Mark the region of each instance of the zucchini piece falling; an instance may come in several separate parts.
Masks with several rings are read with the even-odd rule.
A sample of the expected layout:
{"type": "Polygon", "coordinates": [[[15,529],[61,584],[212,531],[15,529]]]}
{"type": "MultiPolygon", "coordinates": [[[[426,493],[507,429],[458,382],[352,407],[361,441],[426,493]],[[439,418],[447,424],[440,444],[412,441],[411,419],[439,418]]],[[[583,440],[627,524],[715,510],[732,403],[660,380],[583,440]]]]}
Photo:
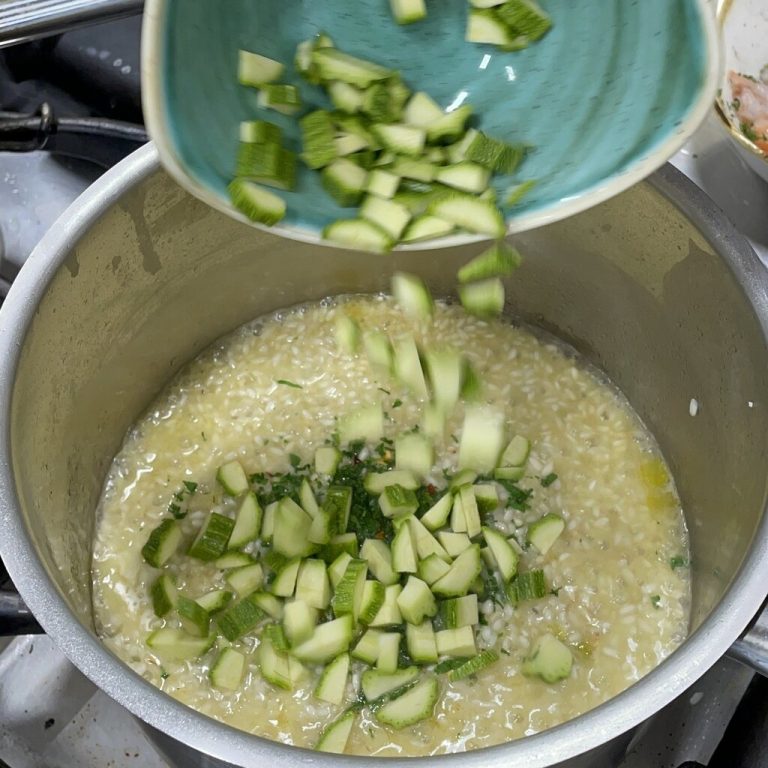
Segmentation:
{"type": "Polygon", "coordinates": [[[285,84],[277,84],[272,83],[261,86],[257,101],[258,105],[264,108],[272,109],[286,115],[293,115],[300,111],[302,104],[300,94],[296,86],[285,84]]]}
{"type": "Polygon", "coordinates": [[[463,284],[491,278],[509,276],[522,264],[522,257],[516,249],[502,241],[500,241],[473,258],[458,271],[458,281],[463,284]]]}
{"type": "Polygon", "coordinates": [[[505,301],[505,287],[499,278],[488,279],[466,284],[459,287],[459,294],[462,305],[469,313],[481,317],[497,317],[502,313],[505,301]]]}
{"type": "Polygon", "coordinates": [[[532,41],[538,40],[548,32],[552,25],[551,17],[533,0],[509,0],[496,10],[502,21],[521,35],[532,41]]]}
{"type": "Polygon", "coordinates": [[[442,196],[431,202],[428,207],[427,212],[431,215],[454,224],[454,225],[475,233],[488,235],[497,238],[503,237],[506,231],[506,226],[502,215],[492,202],[480,199],[465,193],[458,192],[453,195],[442,196]]]}
{"type": "Polygon", "coordinates": [[[389,234],[376,225],[363,219],[336,220],[324,228],[322,235],[324,239],[338,244],[345,247],[378,253],[384,253],[392,249],[394,242],[389,234]]]}
{"type": "Polygon", "coordinates": [[[397,272],[392,276],[391,286],[392,293],[395,299],[401,306],[405,312],[415,317],[423,319],[431,316],[434,311],[434,302],[430,293],[422,279],[415,275],[401,272],[397,272]]]}
{"type": "Polygon", "coordinates": [[[273,82],[281,77],[285,69],[283,64],[260,54],[241,49],[238,53],[238,82],[243,85],[257,87],[273,82]]]}
{"type": "Polygon", "coordinates": [[[389,235],[393,241],[399,240],[411,218],[411,214],[405,206],[393,200],[371,195],[367,195],[360,208],[359,213],[361,218],[368,221],[377,226],[389,235]]]}
{"type": "Polygon", "coordinates": [[[438,238],[450,234],[454,229],[454,225],[437,217],[429,215],[422,215],[413,219],[406,229],[402,238],[402,242],[407,243],[411,243],[438,238]]]}
{"type": "Polygon", "coordinates": [[[252,182],[238,178],[231,182],[228,189],[232,203],[236,208],[251,220],[270,226],[276,224],[285,216],[286,204],[282,198],[266,189],[252,182]]]}

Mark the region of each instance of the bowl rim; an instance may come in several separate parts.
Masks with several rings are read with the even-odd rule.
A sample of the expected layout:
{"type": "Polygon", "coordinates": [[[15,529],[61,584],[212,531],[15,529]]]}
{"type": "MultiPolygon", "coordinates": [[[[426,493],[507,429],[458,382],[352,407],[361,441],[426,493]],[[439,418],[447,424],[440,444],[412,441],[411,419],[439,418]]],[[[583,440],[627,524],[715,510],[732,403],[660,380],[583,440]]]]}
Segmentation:
{"type": "MultiPolygon", "coordinates": [[[[329,766],[337,762],[356,768],[381,768],[382,758],[328,755],[273,742],[223,724],[184,705],[159,690],[116,657],[74,615],[42,563],[22,517],[14,480],[10,419],[16,374],[37,308],[52,281],[79,240],[98,222],[104,212],[146,179],[161,171],[156,149],[150,143],[123,160],[94,183],[66,210],[37,246],[14,283],[0,313],[0,403],[0,555],[26,603],[60,649],[101,689],[144,722],[196,751],[235,766],[262,766],[267,759],[285,766],[329,766]]],[[[385,758],[389,765],[440,768],[450,760],[469,768],[508,768],[511,758],[528,768],[547,768],[605,745],[649,718],[693,684],[727,649],[754,617],[765,599],[765,585],[768,581],[768,516],[764,499],[762,516],[739,570],[720,601],[696,631],[658,667],[616,697],[574,719],[549,730],[516,741],[461,754],[414,758],[385,758]]],[[[667,164],[647,182],[694,223],[705,238],[719,250],[754,313],[768,349],[768,275],[747,242],[708,197],[678,171],[667,164]]]]}
{"type": "MultiPolygon", "coordinates": [[[[738,145],[768,165],[768,152],[765,152],[758,147],[739,130],[735,128],[732,122],[728,117],[723,99],[722,87],[719,87],[714,104],[714,111],[719,121],[730,136],[738,145]]],[[[737,0],[717,0],[716,16],[718,32],[725,47],[724,30],[725,20],[737,0]]],[[[723,56],[723,68],[721,84],[726,80],[727,73],[723,56]]]]}
{"type": "MultiPolygon", "coordinates": [[[[613,174],[576,194],[550,203],[542,208],[506,219],[506,235],[514,234],[544,226],[582,212],[619,194],[645,178],[660,167],[690,139],[709,114],[721,78],[722,60],[719,31],[708,0],[694,0],[698,9],[698,18],[703,28],[705,52],[704,78],[699,88],[696,100],[688,109],[678,128],[671,131],[646,154],[634,160],[624,171],[613,174]]],[[[268,226],[253,221],[232,207],[230,203],[187,172],[176,151],[168,126],[163,78],[154,76],[161,68],[164,52],[164,20],[169,0],[146,0],[143,19],[141,57],[142,103],[147,131],[157,148],[161,162],[168,173],[186,190],[213,208],[256,228],[298,241],[335,247],[323,239],[320,233],[300,227],[279,224],[268,226]]],[[[486,241],[489,236],[467,233],[450,235],[418,243],[397,245],[394,250],[429,250],[486,241]]]]}

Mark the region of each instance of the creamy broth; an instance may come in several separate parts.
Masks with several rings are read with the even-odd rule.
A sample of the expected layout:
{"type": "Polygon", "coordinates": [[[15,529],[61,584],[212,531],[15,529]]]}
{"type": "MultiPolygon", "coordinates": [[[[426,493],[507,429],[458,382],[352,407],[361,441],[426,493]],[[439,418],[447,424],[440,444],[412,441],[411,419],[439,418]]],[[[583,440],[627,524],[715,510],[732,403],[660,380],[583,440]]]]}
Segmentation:
{"type": "MultiPolygon", "coordinates": [[[[212,687],[207,676],[215,651],[195,661],[163,662],[144,643],[152,629],[178,623],[172,614],[161,620],[154,615],[148,589],[158,572],[145,563],[140,552],[151,530],[164,518],[184,480],[198,483],[197,491],[183,501],[190,511],[181,523],[189,542],[209,510],[234,514],[234,502],[222,496],[214,478],[218,465],[237,457],[249,473],[290,471],[290,453],[307,463],[335,429],[336,418],[379,399],[387,415],[386,432],[391,437],[420,423],[422,404],[389,377],[376,375],[363,355],[351,357],[337,350],[333,325],[341,311],[394,337],[412,331],[421,344],[463,349],[483,382],[483,400],[504,413],[509,432],[526,435],[533,443],[526,476],[518,485],[532,491],[529,509],[498,512],[498,526],[509,536],[550,512],[563,515],[566,530],[544,557],[530,547],[520,554],[520,568],[542,568],[552,592],[542,599],[509,606],[482,603],[478,647],[497,649],[500,660],[474,677],[453,683],[440,676],[441,695],[432,718],[399,731],[379,725],[370,711],[362,709],[347,746],[347,753],[389,756],[457,752],[501,743],[553,727],[606,701],[652,670],[682,642],[688,629],[689,581],[685,524],[678,499],[655,442],[621,395],[561,347],[514,325],[471,318],[458,307],[439,304],[432,322],[414,325],[388,298],[356,297],[342,302],[328,301],[280,313],[244,326],[203,353],[170,384],[128,435],[109,472],[99,512],[93,563],[94,599],[98,631],[107,646],[153,684],[197,710],[246,731],[291,744],[313,747],[323,729],[343,710],[312,697],[316,676],[292,693],[265,683],[252,654],[259,644],[258,631],[233,644],[248,655],[249,669],[239,690],[229,693],[212,687]],[[521,664],[536,638],[550,631],[570,647],[574,662],[570,677],[554,685],[521,674],[521,664]],[[540,480],[554,472],[558,478],[546,487],[540,480]]],[[[224,584],[223,573],[210,564],[177,556],[170,563],[181,591],[193,597],[224,584]]],[[[463,412],[460,404],[437,445],[433,483],[443,483],[443,469],[455,470],[463,412]]],[[[355,662],[349,685],[350,699],[361,665],[355,662]]]]}

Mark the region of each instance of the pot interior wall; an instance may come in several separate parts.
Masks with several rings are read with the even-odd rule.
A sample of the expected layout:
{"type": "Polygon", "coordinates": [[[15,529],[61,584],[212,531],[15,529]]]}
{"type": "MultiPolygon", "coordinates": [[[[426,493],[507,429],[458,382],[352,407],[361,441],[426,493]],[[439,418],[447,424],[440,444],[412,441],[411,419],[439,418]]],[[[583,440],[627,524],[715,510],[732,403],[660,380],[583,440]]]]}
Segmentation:
{"type": "MultiPolygon", "coordinates": [[[[51,576],[83,623],[90,626],[90,553],[95,509],[105,472],[127,429],[179,367],[219,336],[255,316],[280,307],[341,292],[368,292],[386,289],[391,271],[404,268],[422,274],[437,295],[451,294],[456,268],[482,247],[376,256],[289,242],[233,222],[190,198],[159,171],[128,191],[85,234],[53,278],[28,332],[15,385],[11,426],[15,476],[23,513],[51,576]]],[[[694,576],[693,628],[698,627],[728,587],[748,549],[764,505],[768,448],[768,354],[761,329],[736,279],[710,243],[660,191],[668,186],[664,179],[638,185],[616,199],[575,218],[514,239],[528,258],[508,284],[508,311],[561,336],[604,372],[622,389],[658,439],[677,479],[691,532],[694,576]],[[701,405],[695,418],[688,414],[692,397],[701,405]]]]}

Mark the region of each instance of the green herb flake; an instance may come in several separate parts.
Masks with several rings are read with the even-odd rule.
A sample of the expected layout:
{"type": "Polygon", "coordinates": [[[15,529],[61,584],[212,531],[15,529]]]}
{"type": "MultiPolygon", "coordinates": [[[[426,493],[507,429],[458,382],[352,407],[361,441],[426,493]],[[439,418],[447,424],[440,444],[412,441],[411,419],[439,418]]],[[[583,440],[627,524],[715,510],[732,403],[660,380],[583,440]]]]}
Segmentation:
{"type": "Polygon", "coordinates": [[[541,478],[540,481],[541,486],[546,488],[550,486],[558,479],[558,475],[556,473],[552,472],[541,478]]]}
{"type": "Polygon", "coordinates": [[[529,500],[532,495],[532,490],[526,490],[518,487],[513,481],[503,480],[496,481],[505,488],[509,495],[506,506],[521,511],[527,511],[529,507],[529,500]]]}
{"type": "Polygon", "coordinates": [[[301,462],[301,458],[297,454],[291,453],[289,455],[289,460],[292,467],[298,468],[301,462]]]}
{"type": "Polygon", "coordinates": [[[496,604],[503,607],[508,601],[508,596],[504,586],[500,583],[495,574],[485,571],[482,575],[485,597],[492,600],[496,604]]]}
{"type": "Polygon", "coordinates": [[[403,403],[401,399],[395,399],[392,404],[392,408],[396,408],[401,407],[403,403]]]}
{"type": "Polygon", "coordinates": [[[352,488],[352,502],[347,530],[355,532],[360,545],[368,538],[376,538],[390,543],[394,536],[393,522],[382,514],[378,501],[378,497],[365,491],[364,479],[367,474],[386,471],[392,465],[373,452],[366,460],[359,460],[358,455],[365,443],[350,443],[342,453],[343,458],[332,481],[334,485],[342,485],[352,488]]]}
{"type": "Polygon", "coordinates": [[[380,387],[377,387],[378,390],[388,395],[392,394],[391,393],[388,389],[378,386],[380,387]]]}
{"type": "Polygon", "coordinates": [[[650,595],[650,600],[653,606],[653,607],[658,609],[661,601],[661,596],[659,595],[652,595],[651,597],[650,595]]]}
{"type": "Polygon", "coordinates": [[[283,379],[276,379],[276,384],[290,387],[298,389],[303,389],[303,386],[289,380],[283,379]]]}
{"type": "Polygon", "coordinates": [[[755,142],[758,138],[758,137],[753,128],[753,124],[742,121],[740,125],[741,132],[743,133],[746,138],[753,142],[755,142]]]}
{"type": "Polygon", "coordinates": [[[687,558],[681,555],[677,555],[670,558],[669,564],[673,571],[679,568],[684,568],[689,566],[689,562],[687,558]]]}
{"type": "Polygon", "coordinates": [[[187,511],[182,511],[181,506],[177,504],[172,502],[168,507],[168,512],[173,515],[174,519],[182,519],[187,516],[187,511]]]}
{"type": "Polygon", "coordinates": [[[190,481],[183,481],[183,484],[190,495],[194,494],[196,492],[198,485],[196,482],[190,481]]]}

